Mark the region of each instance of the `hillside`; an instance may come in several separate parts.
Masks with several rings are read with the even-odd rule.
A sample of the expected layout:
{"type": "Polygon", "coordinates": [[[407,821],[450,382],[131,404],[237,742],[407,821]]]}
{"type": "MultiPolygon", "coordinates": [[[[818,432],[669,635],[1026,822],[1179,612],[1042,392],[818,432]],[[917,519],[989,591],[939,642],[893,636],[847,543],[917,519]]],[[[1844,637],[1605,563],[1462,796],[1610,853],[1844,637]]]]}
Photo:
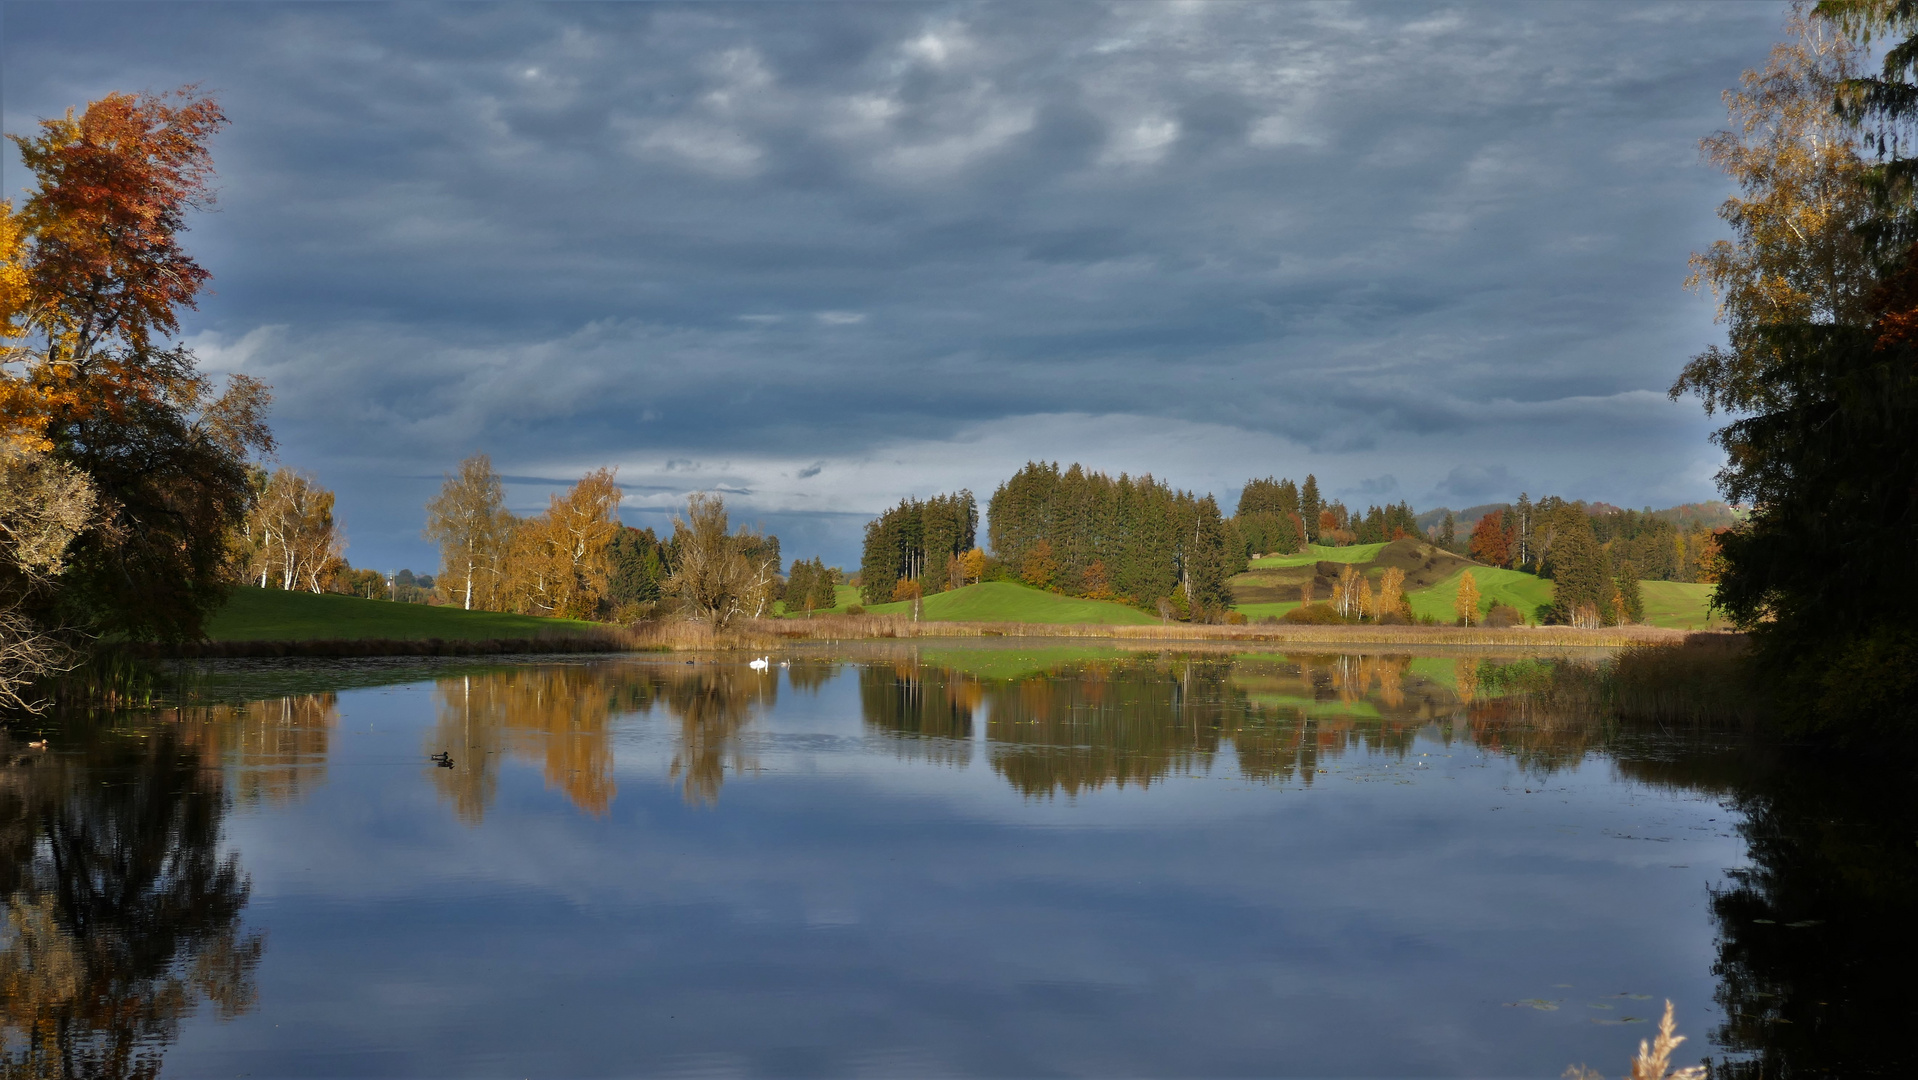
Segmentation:
{"type": "Polygon", "coordinates": [[[235,588],[229,602],[208,621],[207,636],[214,641],[409,640],[480,640],[513,639],[582,634],[600,629],[596,623],[372,600],[333,594],[318,594],[243,586],[235,588]]]}
{"type": "MultiPolygon", "coordinates": [[[[929,621],[974,622],[1012,622],[1056,624],[1142,625],[1159,622],[1155,617],[1125,605],[1103,601],[1066,597],[1010,582],[988,581],[932,595],[923,600],[922,618],[929,621]]],[[[866,610],[873,614],[910,615],[912,603],[903,601],[872,606],[866,610]]]]}

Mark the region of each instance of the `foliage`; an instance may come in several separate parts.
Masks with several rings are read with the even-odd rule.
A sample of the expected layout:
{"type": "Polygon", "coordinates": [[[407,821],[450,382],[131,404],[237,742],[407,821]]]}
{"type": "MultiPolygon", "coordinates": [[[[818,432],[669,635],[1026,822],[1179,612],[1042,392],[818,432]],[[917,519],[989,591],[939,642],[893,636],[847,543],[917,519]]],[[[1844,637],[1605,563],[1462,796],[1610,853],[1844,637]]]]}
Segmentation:
{"type": "Polygon", "coordinates": [[[891,601],[901,582],[913,582],[920,595],[935,593],[952,585],[951,560],[975,547],[978,516],[976,501],[969,490],[940,496],[927,500],[907,499],[867,524],[860,572],[862,595],[868,605],[891,601]]]}
{"type": "Polygon", "coordinates": [[[205,616],[224,600],[228,541],[251,505],[248,454],[270,452],[273,443],[263,420],[269,398],[264,384],[236,374],[218,395],[184,346],[163,347],[159,339],[176,331],[179,308],[191,307],[209,275],[178,245],[188,211],[212,204],[212,165],[206,142],[225,122],[216,102],[186,90],[170,96],[110,94],[80,114],[42,121],[38,137],[13,137],[35,188],[4,230],[7,347],[0,387],[0,436],[17,445],[40,449],[84,473],[100,495],[101,517],[74,541],[70,569],[35,618],[102,634],[178,641],[199,635],[205,616]]]}
{"type": "Polygon", "coordinates": [[[1512,536],[1504,526],[1501,515],[1497,513],[1488,513],[1477,522],[1470,537],[1467,551],[1472,559],[1490,566],[1507,567],[1512,561],[1512,536]]]}
{"type": "Polygon", "coordinates": [[[1107,596],[1153,611],[1162,598],[1200,618],[1220,619],[1232,601],[1226,580],[1242,566],[1243,553],[1230,551],[1231,533],[1211,495],[1201,498],[1173,489],[1149,476],[1115,478],[1074,465],[1062,472],[1056,463],[1030,463],[996,489],[989,503],[990,538],[994,554],[1029,582],[1043,577],[1048,586],[1071,596],[1107,596]]]}
{"type": "Polygon", "coordinates": [[[749,553],[761,554],[766,550],[758,535],[742,527],[738,534],[729,534],[727,514],[721,496],[696,493],[689,498],[686,518],[674,518],[673,564],[667,588],[688,615],[703,620],[718,630],[737,617],[759,617],[770,610],[772,587],[778,576],[777,554],[749,558],[749,553]]]}
{"type": "Polygon", "coordinates": [[[605,597],[615,612],[631,615],[648,610],[661,599],[666,572],[662,548],[653,530],[621,526],[607,546],[606,559],[609,570],[605,597]]]}
{"type": "Polygon", "coordinates": [[[1456,594],[1455,605],[1457,616],[1463,626],[1477,625],[1480,620],[1480,593],[1472,571],[1466,570],[1462,574],[1456,594]]]}
{"type": "Polygon", "coordinates": [[[332,514],[336,496],[308,475],[285,466],[266,478],[262,469],[255,472],[256,478],[263,478],[252,507],[235,535],[241,578],[262,587],[297,588],[316,593],[327,590],[334,576],[347,565],[343,559],[344,539],[332,514]]]}
{"type": "Polygon", "coordinates": [[[0,706],[29,711],[33,706],[21,692],[37,678],[70,665],[75,657],[59,630],[35,617],[36,602],[53,589],[64,570],[71,542],[96,522],[98,495],[82,472],[44,453],[0,444],[0,706]]]}
{"type": "Polygon", "coordinates": [[[611,470],[602,468],[587,474],[569,491],[551,496],[547,513],[519,522],[513,530],[508,550],[506,590],[512,609],[525,613],[577,619],[593,618],[599,611],[609,580],[608,549],[621,527],[616,511],[622,495],[611,470]]]}
{"type": "Polygon", "coordinates": [[[457,473],[446,476],[440,493],[426,504],[427,524],[423,535],[440,547],[439,591],[445,598],[458,601],[463,609],[499,610],[506,605],[506,557],[513,526],[513,516],[504,508],[502,484],[487,455],[478,453],[460,462],[457,473]]]}
{"type": "Polygon", "coordinates": [[[1819,12],[1838,18],[1795,21],[1795,41],[1777,47],[1766,70],[1746,78],[1775,92],[1732,99],[1734,118],[1767,137],[1752,144],[1750,156],[1717,158],[1752,202],[1775,208],[1793,227],[1765,230],[1763,218],[1733,218],[1732,268],[1757,267],[1744,277],[1710,265],[1728,331],[1729,351],[1689,366],[1672,391],[1697,393],[1708,409],[1724,408],[1730,421],[1714,435],[1729,459],[1718,480],[1728,498],[1755,507],[1747,522],[1719,537],[1718,601],[1738,625],[1754,631],[1762,649],[1758,666],[1793,707],[1784,713],[1806,727],[1853,734],[1888,726],[1909,733],[1918,689],[1918,665],[1906,627],[1918,603],[1918,401],[1918,246],[1890,254],[1885,246],[1856,247],[1875,238],[1911,237],[1911,190],[1894,144],[1890,161],[1868,169],[1857,156],[1858,133],[1833,113],[1834,102],[1854,120],[1875,119],[1879,136],[1918,115],[1918,89],[1908,83],[1918,35],[1887,49],[1883,79],[1858,80],[1852,70],[1861,50],[1838,33],[1909,35],[1918,27],[1918,8],[1902,3],[1827,4],[1819,12]],[[1870,678],[1832,681],[1830,672],[1871,672],[1870,678]]]}

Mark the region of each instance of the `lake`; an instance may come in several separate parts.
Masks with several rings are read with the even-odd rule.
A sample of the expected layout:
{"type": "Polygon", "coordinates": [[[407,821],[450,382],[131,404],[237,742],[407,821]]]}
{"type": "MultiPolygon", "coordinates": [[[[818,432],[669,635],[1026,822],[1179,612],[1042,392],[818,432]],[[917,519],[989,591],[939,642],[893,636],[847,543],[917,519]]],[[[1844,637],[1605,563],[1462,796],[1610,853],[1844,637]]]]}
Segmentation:
{"type": "Polygon", "coordinates": [[[702,1076],[1556,1076],[1576,1062],[1615,1077],[1671,999],[1687,1042],[1677,1057],[1739,1078],[1910,1073],[1918,822],[1910,790],[1738,732],[1668,731],[1546,714],[1505,692],[1540,662],[1512,656],[1168,653],[1029,641],[1015,648],[923,642],[798,649],[757,672],[739,655],[650,655],[505,662],[230,662],[210,667],[201,690],[227,702],[177,711],[18,723],[5,739],[0,811],[8,924],[0,965],[9,1076],[493,1077],[702,1076]]]}

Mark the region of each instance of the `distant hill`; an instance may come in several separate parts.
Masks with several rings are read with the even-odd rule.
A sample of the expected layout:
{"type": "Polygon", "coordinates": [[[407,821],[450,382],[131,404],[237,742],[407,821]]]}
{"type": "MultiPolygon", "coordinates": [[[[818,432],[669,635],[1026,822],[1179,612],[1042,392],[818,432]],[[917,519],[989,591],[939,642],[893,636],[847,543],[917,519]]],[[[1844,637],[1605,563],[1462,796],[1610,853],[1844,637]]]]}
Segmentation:
{"type": "MultiPolygon", "coordinates": [[[[1732,506],[1722,501],[1712,500],[1656,510],[1646,508],[1640,512],[1652,517],[1671,521],[1682,531],[1689,531],[1695,524],[1711,529],[1733,526],[1749,512],[1745,508],[1732,506]]],[[[1441,522],[1447,512],[1454,513],[1458,535],[1469,535],[1470,526],[1488,513],[1502,512],[1513,507],[1512,503],[1491,503],[1478,505],[1455,511],[1440,507],[1417,514],[1416,521],[1421,529],[1430,529],[1441,522]]],[[[1622,508],[1601,501],[1583,504],[1587,513],[1594,516],[1622,512],[1622,508]]]]}
{"type": "Polygon", "coordinates": [[[1512,503],[1493,503],[1473,506],[1462,510],[1453,511],[1446,507],[1441,507],[1418,514],[1416,520],[1421,529],[1429,529],[1439,524],[1447,513],[1453,513],[1458,533],[1462,536],[1469,534],[1471,525],[1488,513],[1499,512],[1512,508],[1512,503]]]}

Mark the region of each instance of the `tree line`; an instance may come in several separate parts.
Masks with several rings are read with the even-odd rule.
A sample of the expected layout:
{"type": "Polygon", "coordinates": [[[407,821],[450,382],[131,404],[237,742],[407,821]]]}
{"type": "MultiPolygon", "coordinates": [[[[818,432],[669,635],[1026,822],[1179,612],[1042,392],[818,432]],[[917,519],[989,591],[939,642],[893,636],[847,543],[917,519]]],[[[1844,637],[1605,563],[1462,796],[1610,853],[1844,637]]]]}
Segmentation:
{"type": "Polygon", "coordinates": [[[1056,463],[1031,462],[995,490],[988,504],[988,531],[992,552],[1005,572],[1031,585],[1069,595],[1118,601],[1167,615],[1204,620],[1222,620],[1233,601],[1226,579],[1245,568],[1243,540],[1210,494],[1199,497],[1146,475],[1113,477],[1074,464],[1062,471],[1056,463]]]}
{"type": "Polygon", "coordinates": [[[1422,535],[1409,502],[1368,507],[1362,514],[1348,509],[1342,501],[1322,499],[1315,476],[1308,474],[1302,486],[1289,479],[1250,480],[1242,489],[1234,521],[1246,555],[1298,553],[1308,544],[1331,546],[1378,543],[1422,535]]]}

